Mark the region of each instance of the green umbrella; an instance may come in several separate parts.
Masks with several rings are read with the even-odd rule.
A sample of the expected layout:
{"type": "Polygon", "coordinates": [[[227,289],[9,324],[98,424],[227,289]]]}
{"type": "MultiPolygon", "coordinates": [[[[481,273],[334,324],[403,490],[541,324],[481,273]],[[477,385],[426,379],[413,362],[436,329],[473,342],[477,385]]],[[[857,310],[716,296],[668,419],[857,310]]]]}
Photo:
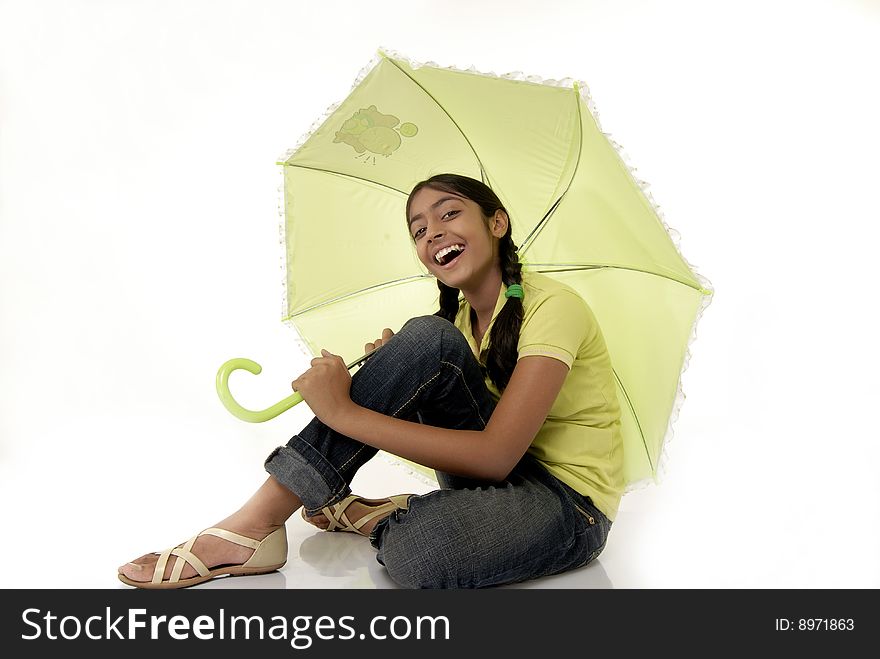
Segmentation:
{"type": "MultiPolygon", "coordinates": [[[[543,272],[571,286],[584,297],[600,323],[614,367],[622,413],[627,488],[657,479],[666,441],[683,399],[680,383],[699,316],[712,298],[711,284],[685,260],[645,185],[634,177],[618,146],[602,131],[586,84],[571,79],[544,80],[515,73],[500,76],[416,62],[382,49],[360,73],[347,98],[331,108],[283,159],[283,226],[285,253],[285,298],[283,319],[297,331],[314,356],[324,347],[354,364],[362,361],[363,346],[387,327],[397,330],[411,317],[434,313],[440,306],[436,280],[419,261],[405,224],[405,200],[414,183],[439,172],[453,172],[480,179],[494,189],[510,213],[513,238],[525,270],[543,272]]],[[[300,401],[297,393],[263,412],[244,411],[229,395],[226,379],[233,368],[260,369],[254,362],[231,360],[218,372],[218,391],[231,412],[250,421],[263,421],[300,401]]]]}

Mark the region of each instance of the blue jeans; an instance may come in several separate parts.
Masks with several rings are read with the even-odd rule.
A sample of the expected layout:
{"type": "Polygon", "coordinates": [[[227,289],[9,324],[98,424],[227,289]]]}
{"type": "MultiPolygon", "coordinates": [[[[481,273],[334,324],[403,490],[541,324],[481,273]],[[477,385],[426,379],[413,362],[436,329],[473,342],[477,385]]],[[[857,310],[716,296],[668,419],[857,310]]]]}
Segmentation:
{"type": "MultiPolygon", "coordinates": [[[[582,567],[594,560],[603,549],[612,523],[591,501],[549,473],[536,459],[527,452],[503,482],[485,482],[436,471],[441,489],[409,498],[409,510],[397,510],[376,525],[368,540],[378,551],[377,558],[393,580],[405,588],[479,588],[523,581],[582,567]]],[[[350,393],[354,403],[390,416],[452,429],[483,430],[496,406],[483,380],[480,366],[462,332],[446,319],[432,315],[412,318],[353,374],[350,393]]],[[[274,450],[265,461],[266,470],[301,499],[307,513],[313,514],[351,494],[350,483],[357,470],[377,453],[377,449],[334,431],[316,417],[285,445],[274,450]]]]}

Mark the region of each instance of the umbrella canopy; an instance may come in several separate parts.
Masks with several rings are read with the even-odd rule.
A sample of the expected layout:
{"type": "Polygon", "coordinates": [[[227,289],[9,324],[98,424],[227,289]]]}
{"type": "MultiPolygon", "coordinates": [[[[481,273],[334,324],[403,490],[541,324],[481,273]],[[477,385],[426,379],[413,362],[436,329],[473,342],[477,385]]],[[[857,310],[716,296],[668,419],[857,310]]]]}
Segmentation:
{"type": "Polygon", "coordinates": [[[324,347],[350,361],[362,355],[364,345],[387,327],[398,330],[410,317],[434,313],[440,306],[436,280],[419,261],[406,226],[405,201],[414,183],[440,172],[452,172],[483,180],[497,193],[509,212],[523,270],[540,271],[571,286],[585,299],[602,327],[618,384],[628,489],[657,478],[667,440],[683,398],[680,381],[700,313],[711,300],[711,285],[681,256],[673,230],[666,225],[645,184],[635,178],[619,146],[602,132],[586,84],[571,79],[545,80],[516,73],[500,76],[417,62],[382,49],[361,72],[346,99],[332,107],[279,163],[283,167],[284,321],[294,327],[314,356],[324,347]]]}

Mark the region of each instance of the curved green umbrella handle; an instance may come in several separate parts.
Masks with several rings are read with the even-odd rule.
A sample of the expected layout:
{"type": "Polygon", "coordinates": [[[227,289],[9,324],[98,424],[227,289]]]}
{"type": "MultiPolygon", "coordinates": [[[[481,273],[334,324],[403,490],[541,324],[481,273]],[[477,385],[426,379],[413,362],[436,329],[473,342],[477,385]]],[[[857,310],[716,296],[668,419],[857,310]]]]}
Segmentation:
{"type": "MultiPolygon", "coordinates": [[[[229,376],[234,370],[241,369],[246,370],[254,374],[259,374],[262,369],[260,365],[250,359],[242,358],[233,358],[224,363],[218,371],[216,378],[216,386],[217,392],[224,406],[235,416],[245,421],[255,423],[263,422],[275,417],[303,401],[301,394],[296,392],[268,408],[261,411],[248,410],[236,402],[229,391],[228,382],[229,376]]],[[[355,366],[364,362],[376,352],[377,348],[345,366],[349,370],[355,366]]]]}
{"type": "Polygon", "coordinates": [[[266,409],[259,411],[248,410],[235,401],[229,390],[228,383],[229,376],[234,370],[243,369],[258,375],[262,369],[260,365],[250,359],[242,358],[233,358],[224,363],[218,371],[216,378],[216,386],[217,392],[224,406],[235,416],[245,421],[255,423],[264,422],[277,416],[303,400],[301,394],[297,392],[266,409]]]}

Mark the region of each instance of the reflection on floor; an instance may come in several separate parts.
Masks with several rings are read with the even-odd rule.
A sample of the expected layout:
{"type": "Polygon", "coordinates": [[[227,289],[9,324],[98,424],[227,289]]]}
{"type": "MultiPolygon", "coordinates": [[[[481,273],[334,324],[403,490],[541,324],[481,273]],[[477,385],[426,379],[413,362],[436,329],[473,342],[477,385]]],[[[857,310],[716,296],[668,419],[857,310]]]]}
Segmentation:
{"type": "MultiPolygon", "coordinates": [[[[288,562],[280,571],[268,575],[218,578],[196,587],[201,588],[240,588],[244,589],[299,588],[345,589],[360,588],[393,589],[399,587],[388,575],[385,569],[376,559],[377,553],[366,538],[354,534],[322,532],[300,520],[292,518],[288,523],[290,550],[288,562]]],[[[504,588],[550,588],[557,589],[576,588],[611,588],[612,584],[601,562],[601,557],[586,567],[563,574],[499,587],[504,588]]]]}

